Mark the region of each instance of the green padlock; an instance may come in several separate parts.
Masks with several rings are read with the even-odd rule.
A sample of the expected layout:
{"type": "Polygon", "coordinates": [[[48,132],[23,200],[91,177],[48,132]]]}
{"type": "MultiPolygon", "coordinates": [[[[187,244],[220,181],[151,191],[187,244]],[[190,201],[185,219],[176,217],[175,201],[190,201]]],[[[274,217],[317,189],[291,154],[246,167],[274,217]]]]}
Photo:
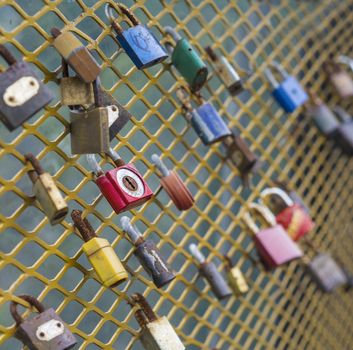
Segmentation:
{"type": "Polygon", "coordinates": [[[176,68],[179,72],[185,79],[189,85],[192,92],[199,91],[205,83],[207,79],[208,73],[208,69],[206,65],[202,60],[197,53],[186,39],[181,37],[172,27],[167,26],[165,29],[165,33],[170,35],[174,39],[175,43],[175,48],[171,42],[168,42],[165,44],[167,49],[171,56],[172,63],[176,68]]]}

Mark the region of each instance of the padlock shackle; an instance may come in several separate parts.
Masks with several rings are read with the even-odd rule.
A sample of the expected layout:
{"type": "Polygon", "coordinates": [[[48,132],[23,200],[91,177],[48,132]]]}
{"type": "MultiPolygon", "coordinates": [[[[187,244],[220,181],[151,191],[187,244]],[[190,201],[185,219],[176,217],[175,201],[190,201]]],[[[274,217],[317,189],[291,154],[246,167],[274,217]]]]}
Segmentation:
{"type": "Polygon", "coordinates": [[[205,50],[208,55],[212,61],[212,62],[216,62],[219,61],[219,58],[216,53],[212,48],[211,46],[207,46],[206,48],[205,46],[205,50]]]}
{"type": "Polygon", "coordinates": [[[346,65],[353,71],[353,59],[348,56],[344,55],[341,55],[337,58],[337,62],[341,64],[346,65]]]}
{"type": "Polygon", "coordinates": [[[174,48],[173,44],[169,41],[166,41],[164,45],[166,49],[168,54],[170,55],[168,56],[172,56],[173,52],[174,52],[174,48]]]}
{"type": "Polygon", "coordinates": [[[66,78],[69,77],[69,68],[68,64],[64,58],[62,58],[62,77],[66,78]]]}
{"type": "Polygon", "coordinates": [[[202,252],[200,251],[196,245],[197,244],[190,244],[189,246],[189,250],[191,254],[200,265],[205,263],[206,261],[206,259],[202,252]]]}
{"type": "Polygon", "coordinates": [[[158,320],[158,318],[157,316],[143,295],[139,293],[134,293],[131,297],[132,303],[130,304],[140,306],[140,310],[144,313],[148,320],[148,322],[153,322],[158,320]]]}
{"type": "Polygon", "coordinates": [[[288,73],[282,65],[282,64],[275,60],[274,60],[270,62],[269,66],[276,71],[281,75],[282,79],[286,79],[289,75],[288,73]]]}
{"type": "MultiPolygon", "coordinates": [[[[45,172],[41,165],[39,161],[32,153],[27,153],[29,154],[25,154],[25,157],[24,155],[26,162],[32,163],[31,164],[34,170],[37,174],[38,176],[44,174],[45,172]]],[[[30,178],[32,178],[31,174],[30,176],[29,174],[30,178]]]]}
{"type": "Polygon", "coordinates": [[[117,152],[111,147],[110,147],[108,152],[106,152],[106,154],[114,163],[117,167],[119,167],[125,165],[125,163],[117,152]]]}
{"type": "Polygon", "coordinates": [[[351,115],[345,110],[341,107],[336,105],[336,106],[333,107],[332,110],[338,118],[339,121],[344,123],[348,123],[352,121],[353,120],[351,115]]]}
{"type": "Polygon", "coordinates": [[[82,217],[82,211],[78,210],[72,210],[71,215],[75,227],[77,228],[81,235],[84,241],[87,242],[96,237],[98,237],[97,236],[93,228],[90,224],[87,219],[82,217]]]}
{"type": "Polygon", "coordinates": [[[228,255],[224,254],[223,256],[225,261],[225,267],[227,271],[230,271],[234,266],[232,260],[228,255]]]}
{"type": "MultiPolygon", "coordinates": [[[[39,312],[37,313],[42,313],[46,310],[43,304],[38,301],[35,297],[28,295],[21,295],[17,297],[19,297],[27,302],[39,312]]],[[[15,301],[12,301],[10,305],[10,313],[14,319],[16,323],[17,327],[18,326],[24,321],[22,317],[20,316],[18,312],[17,307],[19,303],[15,301]]]]}
{"type": "Polygon", "coordinates": [[[96,176],[100,176],[104,174],[104,172],[100,165],[99,164],[95,156],[95,154],[87,154],[86,157],[87,161],[89,165],[92,169],[92,170],[96,176]]]}
{"type": "Polygon", "coordinates": [[[99,76],[97,79],[93,81],[92,86],[93,84],[93,90],[95,107],[97,108],[104,107],[103,104],[102,96],[100,88],[100,81],[99,76]]]}
{"type": "Polygon", "coordinates": [[[263,190],[260,194],[260,203],[263,204],[264,204],[266,197],[276,195],[282,199],[288,207],[294,205],[294,202],[286,192],[282,189],[278,187],[273,187],[271,188],[267,188],[263,190]]]}
{"type": "MultiPolygon", "coordinates": [[[[123,30],[122,26],[118,23],[117,23],[116,19],[113,14],[113,10],[117,10],[112,6],[113,5],[108,3],[105,7],[105,14],[115,31],[116,31],[118,35],[122,34],[123,30]]],[[[136,26],[141,24],[141,23],[131,10],[124,5],[118,2],[117,6],[124,16],[125,15],[129,19],[133,26],[136,26]]]]}
{"type": "Polygon", "coordinates": [[[183,110],[186,112],[191,112],[193,109],[190,100],[190,95],[188,91],[185,86],[181,85],[183,86],[178,87],[176,91],[176,94],[178,98],[182,105],[183,110]]]}
{"type": "Polygon", "coordinates": [[[169,170],[165,164],[162,160],[157,154],[153,154],[151,157],[151,161],[154,166],[159,170],[162,175],[162,177],[166,177],[166,176],[170,175],[170,171],[169,170]]]}
{"type": "Polygon", "coordinates": [[[175,29],[170,26],[165,26],[164,29],[165,34],[166,34],[172,37],[175,42],[176,43],[177,43],[182,40],[182,36],[178,33],[177,32],[175,29]]]}
{"type": "Polygon", "coordinates": [[[315,93],[312,89],[308,89],[307,92],[307,93],[309,97],[309,101],[308,99],[307,106],[308,106],[312,105],[317,106],[323,105],[323,102],[319,97],[316,92],[315,93]]]}
{"type": "Polygon", "coordinates": [[[275,89],[279,87],[280,83],[275,77],[273,73],[273,70],[278,72],[283,80],[287,78],[289,75],[288,73],[280,63],[276,61],[271,61],[268,66],[264,70],[264,74],[266,78],[270,83],[273,88],[275,89]]]}
{"type": "Polygon", "coordinates": [[[126,232],[134,244],[141,241],[142,235],[136,226],[132,224],[130,218],[126,216],[123,216],[120,220],[120,222],[124,232],[126,232]]]}
{"type": "Polygon", "coordinates": [[[8,65],[12,65],[18,62],[17,61],[15,58],[7,48],[2,44],[0,44],[0,56],[4,58],[8,65]]]}
{"type": "Polygon", "coordinates": [[[59,37],[62,33],[63,32],[59,29],[55,27],[53,27],[50,31],[52,36],[54,37],[52,38],[56,38],[59,37]]]}

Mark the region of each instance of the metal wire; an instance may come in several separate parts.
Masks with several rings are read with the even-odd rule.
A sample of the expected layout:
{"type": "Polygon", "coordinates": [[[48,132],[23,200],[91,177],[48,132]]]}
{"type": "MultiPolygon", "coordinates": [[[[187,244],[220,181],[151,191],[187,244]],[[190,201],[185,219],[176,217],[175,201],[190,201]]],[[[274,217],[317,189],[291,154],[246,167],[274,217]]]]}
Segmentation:
{"type": "MultiPolygon", "coordinates": [[[[21,349],[22,345],[13,338],[15,324],[9,313],[9,302],[22,294],[32,294],[47,306],[53,306],[79,339],[78,349],[142,349],[138,339],[138,327],[127,301],[130,294],[142,292],[158,315],[168,317],[188,349],[349,349],[352,345],[352,296],[339,289],[335,295],[323,295],[305,273],[301,261],[268,273],[251,261],[255,254],[250,234],[240,220],[241,208],[252,201],[277,177],[287,179],[310,206],[317,225],[310,237],[322,251],[331,250],[351,270],[353,241],[349,237],[352,225],[353,185],[351,178],[353,163],[320,134],[309,119],[300,111],[286,116],[273,100],[263,70],[270,61],[277,60],[304,85],[311,86],[331,106],[339,104],[353,114],[352,101],[341,102],[327,83],[321,67],[326,58],[341,55],[353,56],[352,27],[353,1],[222,1],[199,0],[122,2],[162,40],[162,28],[171,24],[207,58],[203,47],[210,45],[244,70],[251,64],[255,71],[247,83],[247,91],[232,99],[216,75],[212,75],[202,94],[213,103],[231,126],[239,129],[264,164],[258,174],[253,177],[251,190],[242,188],[238,170],[224,158],[225,150],[217,144],[211,147],[204,146],[186,122],[174,93],[183,80],[168,63],[139,72],[117,43],[104,12],[105,4],[114,2],[93,0],[19,1],[1,0],[0,5],[0,43],[6,43],[17,59],[24,55],[58,97],[61,59],[50,45],[50,27],[55,26],[73,30],[92,51],[103,67],[102,84],[135,116],[111,145],[126,162],[134,162],[156,194],[153,199],[130,215],[142,234],[154,240],[178,275],[166,289],[157,291],[132,254],[132,248],[120,226],[120,216],[115,215],[92,181],[91,171],[84,157],[70,156],[68,111],[58,99],[21,128],[11,133],[0,126],[0,208],[0,251],[0,350],[21,349]],[[81,250],[82,240],[76,236],[69,216],[62,224],[52,227],[31,196],[31,187],[23,155],[29,150],[40,159],[45,169],[53,174],[72,209],[82,209],[98,233],[109,240],[131,275],[128,282],[111,291],[100,284],[81,250]],[[251,289],[244,297],[218,302],[204,281],[197,276],[197,268],[186,247],[194,242],[225,273],[224,253],[243,270],[251,289]],[[161,154],[169,169],[176,169],[195,196],[195,207],[180,214],[159,185],[159,177],[150,161],[152,153],[161,154]]],[[[100,164],[106,169],[110,166],[104,161],[100,164]]]]}

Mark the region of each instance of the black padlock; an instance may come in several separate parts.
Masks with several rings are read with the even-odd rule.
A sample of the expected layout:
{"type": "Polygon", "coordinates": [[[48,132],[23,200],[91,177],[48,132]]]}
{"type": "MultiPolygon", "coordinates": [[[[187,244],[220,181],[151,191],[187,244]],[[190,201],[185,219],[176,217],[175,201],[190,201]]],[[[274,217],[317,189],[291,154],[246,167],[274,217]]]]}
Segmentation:
{"type": "Polygon", "coordinates": [[[2,73],[0,69],[0,118],[8,129],[11,131],[17,128],[51,101],[53,97],[50,91],[41,81],[34,72],[28,63],[23,61],[17,61],[5,46],[0,44],[0,54],[5,60],[9,66],[7,70],[2,73]]]}
{"type": "Polygon", "coordinates": [[[18,314],[17,307],[18,303],[13,300],[10,306],[10,312],[16,323],[16,330],[15,337],[21,341],[31,350],[67,350],[72,348],[77,342],[74,336],[64,323],[62,319],[56,314],[53,308],[47,309],[34,297],[27,295],[22,295],[21,298],[37,309],[39,313],[38,315],[30,319],[24,319],[18,314]]]}

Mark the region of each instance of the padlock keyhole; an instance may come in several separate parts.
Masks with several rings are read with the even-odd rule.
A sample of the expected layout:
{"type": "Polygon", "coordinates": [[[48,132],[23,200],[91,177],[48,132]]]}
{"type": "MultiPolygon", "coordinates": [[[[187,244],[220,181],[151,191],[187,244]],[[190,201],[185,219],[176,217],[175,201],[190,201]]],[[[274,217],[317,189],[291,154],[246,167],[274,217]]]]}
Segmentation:
{"type": "Polygon", "coordinates": [[[132,191],[136,191],[138,188],[138,186],[136,182],[132,177],[128,176],[124,176],[122,180],[126,188],[132,191]]]}

